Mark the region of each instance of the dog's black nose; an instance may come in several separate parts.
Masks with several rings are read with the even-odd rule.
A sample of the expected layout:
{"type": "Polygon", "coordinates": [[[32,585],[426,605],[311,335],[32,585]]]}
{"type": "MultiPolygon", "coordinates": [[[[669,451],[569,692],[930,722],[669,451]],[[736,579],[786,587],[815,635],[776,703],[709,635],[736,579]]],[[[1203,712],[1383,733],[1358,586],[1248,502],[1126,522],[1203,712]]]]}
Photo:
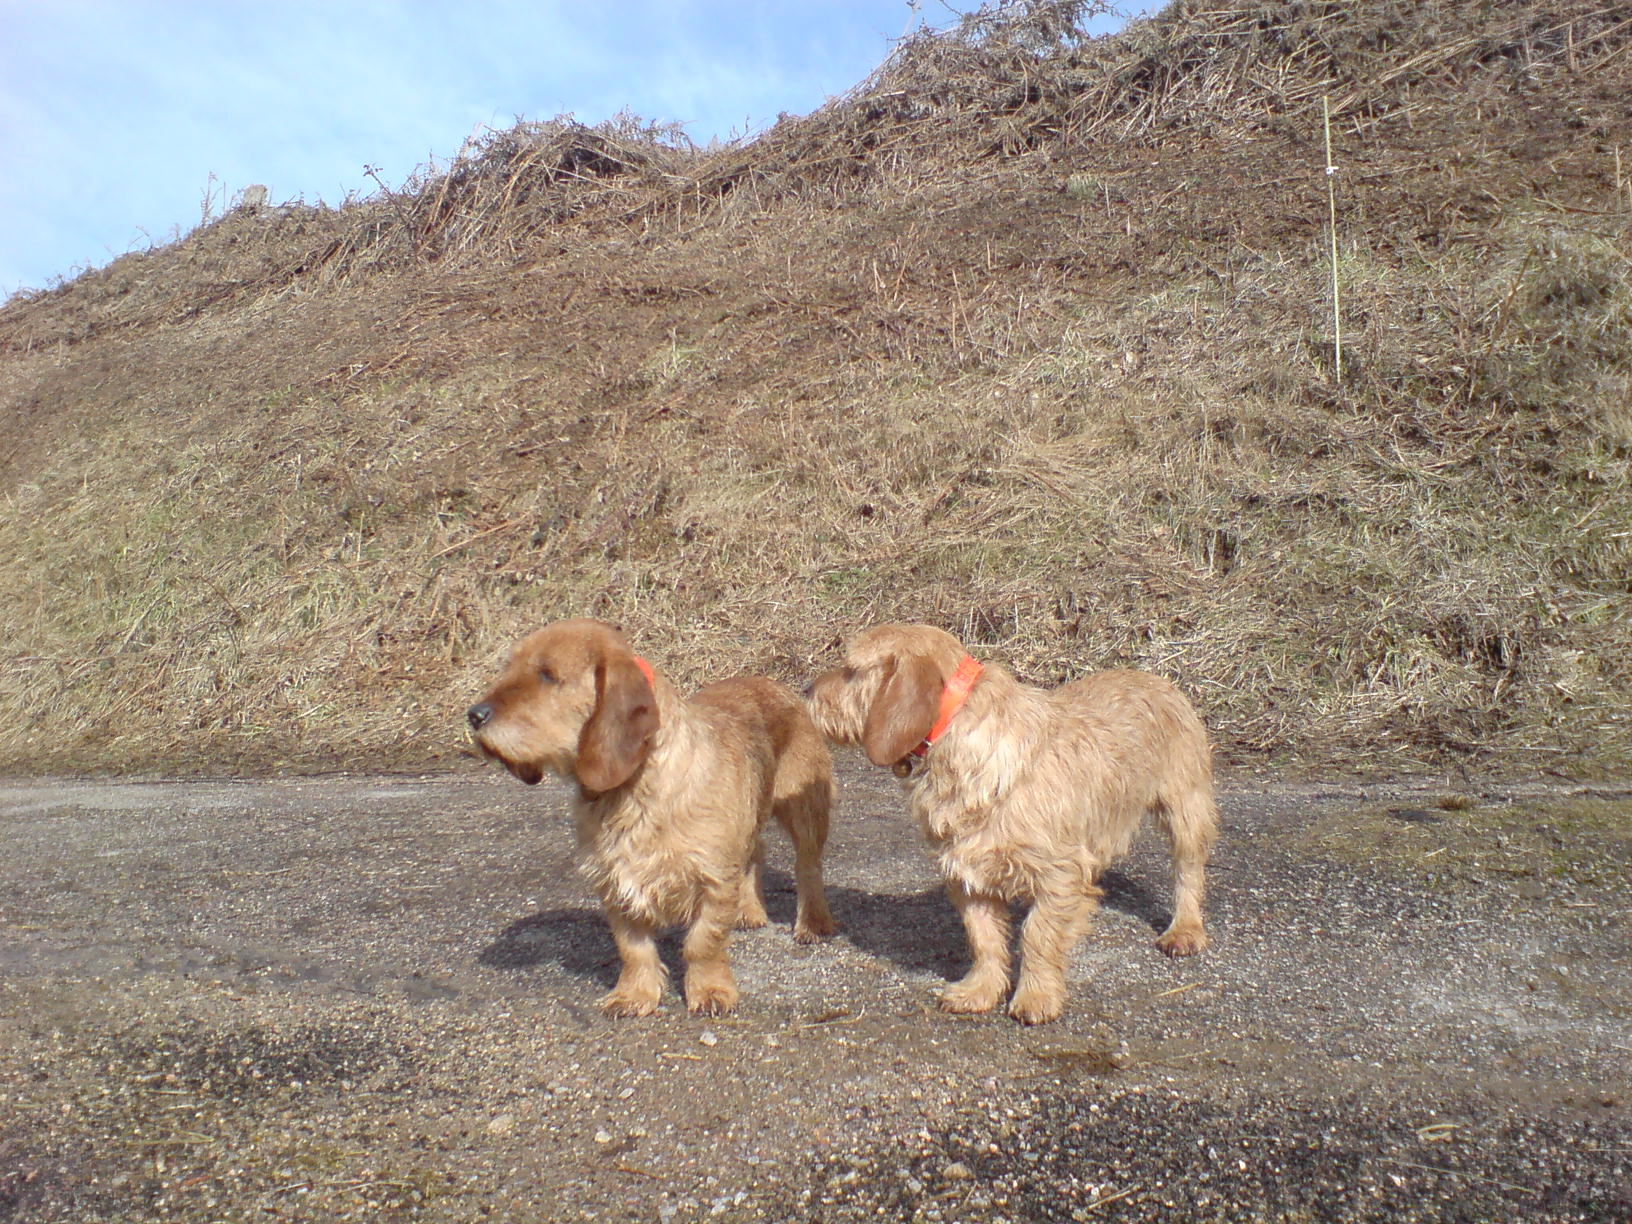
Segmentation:
{"type": "Polygon", "coordinates": [[[479,731],[492,719],[494,712],[493,707],[488,703],[484,702],[473,706],[467,711],[467,719],[473,731],[479,731]]]}

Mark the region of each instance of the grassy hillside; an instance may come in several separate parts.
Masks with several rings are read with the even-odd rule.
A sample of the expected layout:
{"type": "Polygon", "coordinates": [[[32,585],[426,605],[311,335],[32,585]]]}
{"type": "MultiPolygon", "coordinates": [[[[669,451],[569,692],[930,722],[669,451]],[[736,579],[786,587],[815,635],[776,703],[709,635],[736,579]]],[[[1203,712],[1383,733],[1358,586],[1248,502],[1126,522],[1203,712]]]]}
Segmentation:
{"type": "Polygon", "coordinates": [[[1070,3],[1012,4],[908,43],[850,94],[739,147],[700,152],[660,126],[524,123],[469,150],[446,172],[344,207],[246,210],[0,310],[1,770],[434,767],[463,751],[459,714],[517,633],[562,614],[618,619],[654,661],[688,683],[746,668],[797,680],[826,664],[844,634],[881,618],[928,619],[1040,682],[1116,664],[1161,670],[1191,691],[1231,760],[1624,773],[1632,754],[1632,36],[1623,8],[1580,1],[1183,0],[1114,38],[1083,40],[1070,3]],[[1332,112],[1343,338],[1341,374],[1333,345],[1322,99],[1332,112]]]}

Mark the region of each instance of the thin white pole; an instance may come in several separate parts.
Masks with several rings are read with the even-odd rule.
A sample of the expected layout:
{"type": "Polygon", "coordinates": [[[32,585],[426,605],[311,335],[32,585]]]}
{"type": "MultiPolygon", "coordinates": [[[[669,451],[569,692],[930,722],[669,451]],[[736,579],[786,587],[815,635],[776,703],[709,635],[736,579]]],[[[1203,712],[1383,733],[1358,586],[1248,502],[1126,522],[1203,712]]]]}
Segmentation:
{"type": "Polygon", "coordinates": [[[1342,345],[1339,291],[1337,217],[1335,198],[1335,177],[1337,168],[1332,160],[1331,129],[1328,97],[1323,96],[1323,115],[1325,135],[1326,164],[1325,171],[1328,183],[1331,280],[1334,345],[1334,366],[1337,382],[1342,383],[1342,345]]]}

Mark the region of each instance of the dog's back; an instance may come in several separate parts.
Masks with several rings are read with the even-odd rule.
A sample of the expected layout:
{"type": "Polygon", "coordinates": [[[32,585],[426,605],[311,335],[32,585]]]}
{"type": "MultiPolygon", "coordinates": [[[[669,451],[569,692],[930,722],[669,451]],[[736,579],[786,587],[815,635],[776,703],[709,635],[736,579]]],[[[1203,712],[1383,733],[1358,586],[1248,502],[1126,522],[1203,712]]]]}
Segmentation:
{"type": "Polygon", "coordinates": [[[1206,730],[1188,699],[1170,680],[1152,673],[1123,669],[1094,673],[1047,693],[1064,752],[1103,754],[1117,779],[1125,784],[1136,782],[1149,793],[1135,801],[1148,808],[1169,795],[1211,786],[1211,753],[1206,730]]]}
{"type": "Polygon", "coordinates": [[[785,685],[762,676],[737,676],[710,684],[693,695],[690,703],[703,718],[723,718],[741,730],[742,737],[767,755],[769,812],[785,825],[807,819],[817,823],[824,839],[832,803],[831,754],[826,740],[813,723],[805,702],[785,685]]]}
{"type": "Polygon", "coordinates": [[[1093,674],[1056,690],[1050,695],[1064,727],[1072,728],[1108,758],[1109,769],[1092,771],[1094,785],[1103,789],[1097,799],[1102,853],[1109,862],[1124,853],[1144,814],[1152,815],[1166,836],[1172,850],[1176,907],[1173,923],[1157,942],[1165,953],[1186,956],[1207,946],[1199,909],[1204,889],[1204,867],[1218,832],[1211,749],[1205,727],[1188,698],[1168,679],[1143,671],[1115,670],[1093,674]]]}
{"type": "Polygon", "coordinates": [[[797,751],[808,738],[814,737],[825,756],[827,751],[824,742],[815,730],[803,701],[789,688],[770,678],[759,676],[735,676],[709,684],[692,695],[689,703],[702,718],[727,720],[746,740],[758,740],[773,759],[780,759],[791,750],[797,751]]]}
{"type": "MultiPolygon", "coordinates": [[[[736,676],[710,684],[694,694],[687,705],[699,719],[729,726],[761,763],[760,829],[769,818],[781,825],[796,846],[795,874],[798,899],[794,938],[806,943],[838,930],[826,906],[820,871],[820,860],[830,826],[833,792],[831,754],[826,740],[814,724],[804,701],[786,686],[762,676],[736,676]]],[[[763,849],[757,850],[744,901],[745,914],[754,914],[758,904],[749,895],[757,893],[757,872],[763,849]]]]}

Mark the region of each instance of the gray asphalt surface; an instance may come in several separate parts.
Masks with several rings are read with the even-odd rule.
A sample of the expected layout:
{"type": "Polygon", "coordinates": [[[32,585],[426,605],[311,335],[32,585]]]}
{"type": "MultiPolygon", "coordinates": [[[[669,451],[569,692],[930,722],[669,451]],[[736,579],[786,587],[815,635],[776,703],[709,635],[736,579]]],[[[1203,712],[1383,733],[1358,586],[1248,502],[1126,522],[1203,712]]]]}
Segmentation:
{"type": "Polygon", "coordinates": [[[0,795],[0,1221],[193,1220],[1443,1220],[1632,1221],[1632,804],[1621,789],[1346,784],[1322,788],[1229,779],[1209,915],[1214,944],[1202,957],[1173,963],[1152,948],[1170,900],[1163,846],[1151,833],[1109,879],[1102,917],[1077,952],[1067,1017],[1042,1028],[938,1013],[934,992],[964,967],[961,933],[890,778],[846,757],[827,877],[841,936],[808,949],[792,943],[791,851],[771,832],[770,927],[732,941],[743,1004],[734,1017],[692,1019],[671,991],[657,1017],[609,1022],[593,1006],[615,974],[610,938],[574,868],[564,795],[488,772],[441,778],[340,778],[232,783],[8,782],[0,795]]]}

